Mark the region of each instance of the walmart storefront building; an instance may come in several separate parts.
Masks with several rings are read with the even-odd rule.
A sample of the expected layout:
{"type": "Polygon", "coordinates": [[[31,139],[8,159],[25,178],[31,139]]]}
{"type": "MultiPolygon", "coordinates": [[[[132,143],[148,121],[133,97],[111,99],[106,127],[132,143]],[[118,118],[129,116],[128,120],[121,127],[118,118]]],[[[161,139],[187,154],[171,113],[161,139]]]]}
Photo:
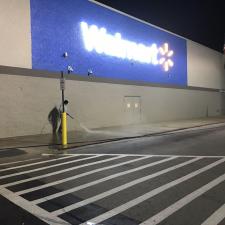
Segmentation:
{"type": "Polygon", "coordinates": [[[49,113],[54,106],[60,104],[61,95],[59,86],[60,70],[67,72],[68,68],[73,69],[72,73],[66,76],[66,95],[70,102],[69,111],[77,118],[69,123],[69,130],[79,129],[83,126],[91,128],[114,126],[135,123],[143,123],[213,116],[218,116],[224,114],[224,94],[220,91],[225,89],[225,79],[222,54],[191,41],[93,1],[83,0],[1,0],[0,5],[0,27],[1,33],[0,50],[0,137],[5,137],[46,133],[51,133],[51,127],[47,119],[49,113]],[[69,57],[64,57],[66,52],[69,57]]]}

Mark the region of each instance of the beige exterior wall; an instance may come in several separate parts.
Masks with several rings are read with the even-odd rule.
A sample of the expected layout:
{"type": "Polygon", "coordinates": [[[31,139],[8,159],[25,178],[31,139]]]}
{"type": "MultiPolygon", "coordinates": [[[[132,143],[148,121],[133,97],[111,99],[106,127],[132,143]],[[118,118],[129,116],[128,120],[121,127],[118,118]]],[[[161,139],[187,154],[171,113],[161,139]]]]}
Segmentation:
{"type": "Polygon", "coordinates": [[[0,65],[27,68],[31,68],[31,35],[30,26],[30,0],[0,0],[0,29],[1,33],[0,42],[0,65]]]}
{"type": "Polygon", "coordinates": [[[225,71],[223,67],[223,59],[222,54],[218,52],[206,47],[191,41],[187,41],[187,51],[188,73],[188,85],[190,86],[210,88],[220,89],[224,89],[225,87],[225,71]]]}
{"type": "MultiPolygon", "coordinates": [[[[145,123],[149,122],[164,121],[220,115],[223,108],[221,93],[217,92],[166,88],[126,85],[112,84],[89,82],[72,80],[68,80],[66,84],[66,97],[70,102],[68,109],[69,113],[77,119],[73,120],[68,118],[69,130],[81,129],[80,122],[87,128],[92,128],[122,125],[126,125],[126,114],[124,108],[124,96],[141,96],[141,122],[145,123]]],[[[26,135],[46,133],[51,133],[51,127],[47,119],[50,111],[54,106],[60,104],[61,99],[58,79],[36,77],[9,75],[0,74],[0,88],[1,92],[0,99],[0,137],[4,137],[26,135]]]]}

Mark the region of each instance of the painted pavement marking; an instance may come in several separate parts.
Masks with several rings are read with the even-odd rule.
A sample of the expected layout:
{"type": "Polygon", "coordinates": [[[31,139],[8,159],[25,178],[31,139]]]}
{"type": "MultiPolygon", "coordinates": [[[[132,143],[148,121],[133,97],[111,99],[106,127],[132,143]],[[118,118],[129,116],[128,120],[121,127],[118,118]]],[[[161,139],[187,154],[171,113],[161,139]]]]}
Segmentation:
{"type": "Polygon", "coordinates": [[[24,160],[16,161],[5,163],[1,163],[0,166],[7,166],[13,164],[21,163],[31,161],[43,159],[40,157],[31,159],[24,160]]]}
{"type": "Polygon", "coordinates": [[[26,174],[39,171],[46,169],[48,169],[64,165],[70,164],[76,162],[85,161],[89,159],[92,159],[97,158],[102,156],[96,155],[89,157],[80,159],[76,159],[74,160],[61,163],[59,163],[52,165],[38,168],[24,171],[10,174],[8,175],[0,176],[0,179],[8,178],[10,177],[26,174]]]}
{"type": "MultiPolygon", "coordinates": [[[[133,207],[154,196],[159,194],[164,191],[190,179],[202,173],[211,169],[220,164],[225,162],[225,156],[207,156],[159,155],[119,154],[65,154],[63,158],[50,160],[18,166],[6,169],[0,170],[0,172],[25,167],[29,165],[41,165],[43,163],[51,161],[57,161],[61,159],[65,159],[77,156],[91,156],[82,160],[85,160],[92,158],[97,158],[101,156],[111,156],[112,158],[97,161],[61,170],[30,178],[9,183],[4,185],[0,185],[0,194],[12,202],[48,224],[52,225],[54,224],[69,225],[70,223],[58,217],[63,214],[72,210],[76,209],[112,195],[140,183],[190,164],[205,158],[214,158],[218,160],[180,178],[172,181],[140,196],[100,215],[90,220],[92,223],[96,224],[100,223],[133,207]],[[142,177],[112,189],[79,202],[52,212],[48,212],[37,205],[37,204],[65,195],[115,178],[121,176],[165,162],[175,159],[180,157],[193,158],[189,160],[162,170],[150,175],[142,177]],[[20,196],[20,195],[52,186],[105,170],[146,159],[151,158],[152,157],[164,157],[165,159],[139,166],[132,169],[117,173],[111,175],[61,192],[32,201],[29,201],[20,196]],[[6,188],[7,187],[55,175],[74,170],[76,169],[124,158],[129,156],[140,157],[113,165],[100,168],[63,179],[14,193],[6,188]]],[[[161,222],[181,208],[188,204],[195,199],[225,180],[225,173],[223,175],[194,191],[184,197],[142,223],[139,225],[155,225],[161,222]]],[[[206,219],[201,225],[218,225],[225,217],[225,204],[206,219]]],[[[27,160],[0,164],[5,166],[23,162],[41,159],[42,158],[36,158],[27,160]]],[[[63,163],[55,164],[48,167],[49,168],[60,165],[64,165],[73,162],[73,161],[63,163]]],[[[42,169],[47,167],[37,168],[37,171],[42,169]]],[[[20,172],[11,175],[17,174],[15,176],[20,174],[20,172]]],[[[80,225],[85,225],[88,223],[83,223],[80,225]]]]}
{"type": "MultiPolygon", "coordinates": [[[[78,169],[86,167],[103,163],[126,157],[125,155],[119,155],[119,156],[107,159],[101,160],[96,162],[88,163],[87,164],[73,167],[58,171],[49,173],[42,175],[29,178],[20,180],[13,182],[2,185],[0,186],[4,187],[7,187],[16,185],[30,181],[31,181],[48,177],[55,175],[56,175],[67,172],[78,169]]],[[[100,156],[102,156],[101,154],[100,156]]]]}
{"type": "MultiPolygon", "coordinates": [[[[104,178],[88,183],[63,191],[46,197],[41,199],[35,200],[34,203],[37,204],[53,199],[70,193],[95,185],[121,176],[126,175],[130,173],[132,173],[143,169],[151,167],[174,159],[177,157],[172,157],[170,158],[169,158],[161,160],[145,165],[129,170],[114,174],[104,178]]],[[[124,162],[123,164],[125,164],[124,162]]]]}
{"type": "MultiPolygon", "coordinates": [[[[70,156],[62,157],[54,159],[47,160],[34,163],[25,164],[18,166],[8,168],[2,169],[0,169],[0,172],[7,171],[15,169],[17,169],[31,166],[38,165],[46,163],[53,162],[65,159],[74,158],[72,157],[80,156],[78,155],[73,155],[75,156],[70,156]]],[[[94,153],[93,155],[95,155],[94,153]]]]}
{"type": "Polygon", "coordinates": [[[152,179],[161,175],[169,172],[182,167],[188,165],[201,159],[202,158],[195,158],[190,160],[176,165],[160,171],[143,177],[139,178],[125,184],[112,189],[108,191],[104,192],[100,194],[89,198],[79,202],[68,206],[58,210],[54,211],[53,214],[58,216],[62,214],[89,204],[119,192],[133,186],[141,183],[148,180],[152,179]]]}
{"type": "MultiPolygon", "coordinates": [[[[220,164],[225,162],[225,158],[223,158],[202,168],[182,177],[157,188],[128,202],[113,209],[96,217],[89,220],[91,222],[95,224],[101,223],[101,222],[106,220],[125,211],[145,201],[146,200],[151,198],[156,195],[187,180],[198,175],[199,174],[204,172],[220,164]]],[[[224,180],[225,180],[225,175],[224,175],[209,183],[207,187],[205,184],[204,188],[209,190],[212,187],[219,184],[220,183],[224,180]]],[[[58,211],[53,212],[54,215],[58,215],[62,214],[62,211],[56,210],[58,211]]],[[[150,225],[149,223],[145,223],[146,225],[150,225]]],[[[80,224],[85,225],[85,223],[80,224]]],[[[193,193],[197,194],[194,192],[193,192],[193,193]]],[[[71,209],[73,209],[72,206],[71,209]]]]}
{"type": "MultiPolygon", "coordinates": [[[[140,224],[143,225],[155,225],[166,219],[168,217],[183,207],[188,204],[195,199],[211,189],[224,181],[225,181],[225,173],[217,178],[205,185],[191,193],[187,195],[183,198],[171,205],[165,209],[158,213],[154,216],[142,223],[140,224]]],[[[225,206],[221,211],[223,210],[224,212],[225,208],[225,206]]],[[[212,225],[212,223],[209,224],[212,225]]]]}
{"type": "Polygon", "coordinates": [[[207,219],[200,225],[218,225],[225,217],[225,204],[223,205],[217,210],[207,219]]]}
{"type": "Polygon", "coordinates": [[[69,181],[74,180],[78,178],[93,174],[99,172],[106,170],[111,169],[124,165],[135,162],[150,158],[152,158],[152,156],[147,156],[149,157],[144,156],[146,157],[143,157],[131,160],[114,165],[103,167],[90,171],[73,176],[63,179],[59,180],[35,187],[27,189],[17,192],[18,195],[20,195],[35,191],[48,187],[49,187],[63,183],[69,181]]]}
{"type": "MultiPolygon", "coordinates": [[[[206,156],[204,155],[166,155],[160,154],[162,155],[152,154],[101,154],[95,153],[95,155],[98,154],[96,155],[109,156],[115,156],[124,155],[128,157],[129,156],[134,156],[139,157],[137,156],[142,157],[146,156],[163,157],[172,157],[176,156],[177,157],[192,158],[196,157],[211,158],[225,158],[225,154],[224,156],[220,155],[217,156],[213,155],[209,155],[211,156],[207,155],[206,156]]],[[[72,153],[68,153],[66,154],[61,154],[64,156],[70,156],[77,155],[72,153]]],[[[81,155],[94,155],[94,153],[90,154],[91,153],[86,153],[84,154],[78,154],[81,155]]],[[[55,154],[41,154],[47,156],[53,155],[55,154]]]]}
{"type": "Polygon", "coordinates": [[[12,192],[7,189],[1,187],[0,190],[0,194],[14,204],[15,204],[21,208],[22,208],[28,212],[35,216],[46,223],[50,225],[67,225],[71,224],[69,223],[58,217],[57,217],[50,213],[35,205],[21,197],[12,192]]]}

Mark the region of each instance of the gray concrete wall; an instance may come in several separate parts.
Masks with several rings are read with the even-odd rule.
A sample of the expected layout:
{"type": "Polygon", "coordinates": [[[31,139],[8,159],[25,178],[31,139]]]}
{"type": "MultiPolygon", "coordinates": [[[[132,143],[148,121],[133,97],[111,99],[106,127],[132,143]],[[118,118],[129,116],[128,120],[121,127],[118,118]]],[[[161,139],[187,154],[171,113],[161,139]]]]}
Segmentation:
{"type": "Polygon", "coordinates": [[[216,51],[196,43],[191,41],[187,41],[187,51],[188,73],[188,85],[190,86],[210,88],[223,89],[225,88],[225,71],[223,65],[223,58],[222,54],[216,51]]]}
{"type": "MultiPolygon", "coordinates": [[[[68,80],[66,84],[66,97],[70,100],[69,113],[77,119],[73,120],[68,118],[69,130],[81,129],[80,124],[81,123],[88,128],[92,128],[122,125],[127,123],[126,117],[127,117],[124,106],[124,96],[141,96],[141,123],[173,120],[211,116],[216,116],[222,114],[224,100],[219,92],[198,90],[179,89],[158,87],[153,87],[129,85],[89,82],[73,80],[68,80]]],[[[0,99],[0,137],[18,136],[45,133],[51,132],[51,127],[47,119],[49,111],[56,105],[59,105],[61,101],[59,83],[59,79],[0,74],[0,88],[1,92],[0,99]]]]}
{"type": "Polygon", "coordinates": [[[27,68],[31,68],[31,47],[30,14],[30,0],[0,0],[0,34],[1,32],[0,41],[0,65],[20,67],[27,68]]]}

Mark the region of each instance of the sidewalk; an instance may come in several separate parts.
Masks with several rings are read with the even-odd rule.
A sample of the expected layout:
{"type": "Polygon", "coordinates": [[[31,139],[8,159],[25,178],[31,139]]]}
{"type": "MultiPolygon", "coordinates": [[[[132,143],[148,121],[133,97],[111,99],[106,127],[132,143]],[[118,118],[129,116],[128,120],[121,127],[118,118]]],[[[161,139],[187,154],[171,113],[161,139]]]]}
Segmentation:
{"type": "MultiPolygon", "coordinates": [[[[199,127],[207,125],[217,124],[221,123],[225,123],[225,116],[221,117],[216,117],[206,118],[187,120],[174,121],[143,124],[123,126],[94,129],[89,131],[73,131],[68,133],[68,147],[75,147],[92,144],[115,140],[132,137],[145,136],[157,134],[174,131],[190,128],[199,127]]],[[[43,135],[36,135],[17,137],[8,138],[0,139],[0,150],[4,149],[17,148],[43,147],[60,148],[60,136],[52,136],[52,134],[45,134],[43,135]]]]}

